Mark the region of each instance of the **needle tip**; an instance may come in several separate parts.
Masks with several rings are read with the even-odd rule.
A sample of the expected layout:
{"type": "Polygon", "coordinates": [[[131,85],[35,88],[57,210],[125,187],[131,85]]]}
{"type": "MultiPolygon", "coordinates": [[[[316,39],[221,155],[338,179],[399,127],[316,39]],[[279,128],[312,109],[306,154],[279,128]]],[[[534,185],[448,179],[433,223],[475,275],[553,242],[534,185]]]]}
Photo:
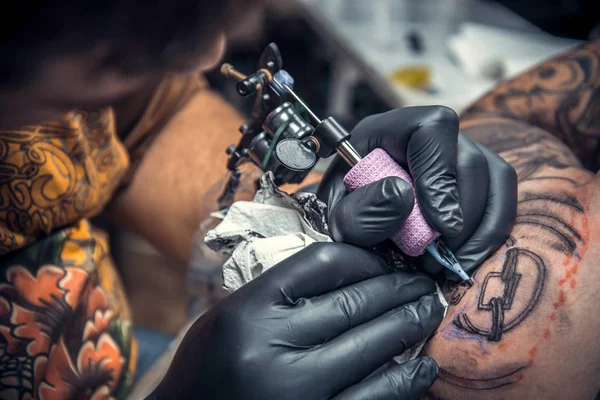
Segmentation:
{"type": "Polygon", "coordinates": [[[474,283],[472,279],[468,279],[466,282],[470,287],[474,285],[474,283]]]}

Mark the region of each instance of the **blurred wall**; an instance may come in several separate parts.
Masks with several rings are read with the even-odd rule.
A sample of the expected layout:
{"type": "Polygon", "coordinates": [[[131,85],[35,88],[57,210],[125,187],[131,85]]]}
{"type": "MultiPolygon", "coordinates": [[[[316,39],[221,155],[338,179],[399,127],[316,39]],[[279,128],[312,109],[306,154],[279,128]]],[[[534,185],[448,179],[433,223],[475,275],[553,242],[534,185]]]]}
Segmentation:
{"type": "Polygon", "coordinates": [[[493,0],[504,5],[539,27],[552,35],[582,40],[586,40],[594,38],[600,38],[600,0],[493,0]]]}

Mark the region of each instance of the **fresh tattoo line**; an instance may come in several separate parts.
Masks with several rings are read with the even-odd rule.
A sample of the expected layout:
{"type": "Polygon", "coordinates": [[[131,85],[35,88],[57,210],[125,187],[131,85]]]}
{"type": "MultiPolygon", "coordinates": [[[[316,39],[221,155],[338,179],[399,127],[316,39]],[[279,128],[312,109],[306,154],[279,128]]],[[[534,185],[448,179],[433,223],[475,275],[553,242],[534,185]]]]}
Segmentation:
{"type": "Polygon", "coordinates": [[[451,373],[444,369],[440,369],[439,380],[450,385],[465,389],[480,391],[497,389],[514,384],[520,381],[521,377],[520,373],[528,366],[523,365],[507,373],[497,376],[487,378],[477,379],[458,376],[451,373]]]}
{"type": "MultiPolygon", "coordinates": [[[[479,290],[475,317],[467,310],[460,312],[453,322],[455,326],[467,332],[485,337],[489,342],[499,342],[505,333],[521,324],[531,313],[542,296],[547,269],[546,264],[540,255],[530,250],[516,247],[516,240],[512,235],[506,242],[507,249],[501,271],[487,271],[479,290]],[[482,321],[481,314],[476,311],[489,312],[489,320],[482,321]],[[520,301],[518,305],[514,305],[514,299],[520,290],[520,301]],[[524,273],[528,274],[528,283],[522,283],[521,279],[524,273]]],[[[574,254],[578,247],[585,244],[582,234],[562,217],[549,211],[551,205],[558,209],[567,208],[579,214],[584,214],[584,208],[576,197],[567,192],[549,193],[534,193],[526,192],[521,195],[520,206],[515,226],[534,226],[552,234],[554,238],[558,239],[558,243],[548,243],[547,247],[568,255],[574,254]]],[[[469,288],[464,285],[459,285],[450,293],[450,305],[458,305],[469,288]]]]}
{"type": "MultiPolygon", "coordinates": [[[[543,297],[547,286],[548,264],[541,255],[529,249],[523,249],[513,233],[505,243],[506,249],[501,269],[490,271],[486,269],[478,272],[483,278],[477,279],[478,285],[472,289],[462,284],[455,285],[447,284],[445,288],[451,306],[460,306],[468,290],[477,290],[474,304],[460,311],[445,330],[453,327],[457,332],[448,331],[443,336],[447,339],[469,340],[478,336],[485,342],[495,345],[494,349],[501,351],[508,345],[504,340],[504,335],[523,324],[538,309],[538,305],[543,297]],[[466,334],[459,334],[460,330],[466,334]]],[[[563,247],[559,248],[551,242],[543,246],[566,253],[567,257],[562,266],[566,271],[565,278],[558,283],[560,289],[557,299],[552,305],[554,312],[549,313],[545,326],[539,328],[540,335],[526,354],[528,359],[506,374],[497,373],[500,369],[506,370],[506,366],[499,366],[495,373],[483,377],[463,376],[449,371],[447,365],[441,368],[439,382],[456,388],[473,391],[501,390],[516,384],[522,380],[528,368],[532,367],[539,352],[538,346],[552,336],[553,326],[558,323],[558,310],[566,305],[567,297],[566,286],[575,289],[575,276],[578,271],[577,264],[585,252],[588,238],[585,208],[577,198],[567,191],[561,191],[554,193],[543,192],[539,193],[527,192],[522,196],[519,208],[517,225],[535,223],[556,229],[554,231],[546,230],[562,241],[563,247]],[[560,212],[560,209],[578,217],[580,222],[576,227],[566,221],[562,214],[557,215],[550,211],[560,212]]],[[[491,349],[480,342],[479,346],[483,355],[490,355],[491,349]]],[[[431,399],[436,399],[437,391],[429,394],[431,399]]],[[[562,267],[551,263],[554,270],[562,267]]],[[[537,314],[549,311],[540,309],[537,314]]]]}
{"type": "Polygon", "coordinates": [[[575,196],[567,192],[547,193],[536,193],[526,192],[521,195],[521,198],[518,203],[520,207],[514,226],[525,226],[536,227],[552,234],[553,238],[558,240],[551,244],[552,249],[567,255],[574,254],[577,250],[578,246],[586,244],[580,232],[570,223],[565,220],[561,213],[555,213],[550,210],[555,209],[559,211],[566,209],[579,215],[584,214],[584,207],[575,196]]]}
{"type": "Polygon", "coordinates": [[[525,192],[520,195],[520,199],[517,203],[520,205],[527,202],[542,202],[555,203],[559,205],[563,205],[569,207],[573,209],[579,213],[583,213],[585,211],[584,208],[574,195],[566,192],[554,193],[535,193],[525,192]]]}
{"type": "Polygon", "coordinates": [[[558,239],[559,243],[553,243],[551,247],[562,253],[568,254],[572,254],[576,251],[578,243],[583,240],[580,234],[572,227],[557,217],[541,214],[529,213],[519,215],[516,219],[515,226],[527,225],[537,227],[549,232],[555,236],[558,239]]]}
{"type": "Polygon", "coordinates": [[[487,341],[498,342],[502,339],[503,334],[518,326],[532,313],[542,294],[546,275],[546,267],[542,259],[536,254],[530,251],[518,248],[511,248],[507,252],[501,271],[491,271],[487,273],[481,286],[478,299],[477,310],[489,312],[489,318],[486,322],[479,316],[472,317],[470,312],[466,311],[459,313],[453,322],[455,326],[468,332],[486,337],[487,341]],[[520,288],[522,291],[528,294],[528,299],[522,300],[517,304],[513,304],[523,273],[533,274],[533,282],[524,284],[531,287],[520,288]]]}

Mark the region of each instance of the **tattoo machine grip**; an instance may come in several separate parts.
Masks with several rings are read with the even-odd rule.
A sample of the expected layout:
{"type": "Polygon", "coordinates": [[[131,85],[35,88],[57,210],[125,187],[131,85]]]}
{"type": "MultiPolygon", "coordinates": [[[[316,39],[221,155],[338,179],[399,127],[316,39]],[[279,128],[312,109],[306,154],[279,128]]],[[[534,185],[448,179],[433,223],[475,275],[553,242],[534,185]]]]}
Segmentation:
{"type": "MultiPolygon", "coordinates": [[[[410,184],[414,192],[415,189],[412,177],[399,165],[382,149],[375,149],[365,157],[348,172],[344,179],[344,183],[348,191],[351,192],[359,188],[388,177],[398,177],[410,184]]],[[[415,203],[412,211],[405,222],[401,227],[391,238],[394,243],[407,255],[415,257],[422,255],[430,243],[441,235],[434,231],[426,221],[418,204],[415,192],[415,203]]]]}

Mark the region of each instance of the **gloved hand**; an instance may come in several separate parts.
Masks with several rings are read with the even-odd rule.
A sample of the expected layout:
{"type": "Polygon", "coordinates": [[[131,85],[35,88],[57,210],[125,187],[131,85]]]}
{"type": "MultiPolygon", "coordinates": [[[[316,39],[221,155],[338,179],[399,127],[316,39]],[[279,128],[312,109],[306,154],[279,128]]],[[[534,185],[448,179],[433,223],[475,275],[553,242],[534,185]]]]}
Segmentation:
{"type": "MultiPolygon", "coordinates": [[[[365,156],[376,148],[382,148],[397,162],[411,173],[414,180],[416,196],[427,221],[442,237],[466,272],[472,272],[507,239],[516,217],[517,195],[517,180],[515,170],[496,154],[459,133],[459,121],[455,112],[445,107],[432,106],[428,107],[408,107],[369,117],[362,121],[352,132],[351,142],[361,155],[365,156]]],[[[369,248],[389,237],[389,232],[400,226],[411,210],[404,205],[413,199],[413,189],[401,178],[388,178],[366,186],[348,194],[342,182],[350,167],[338,157],[328,170],[318,191],[318,196],[329,205],[329,223],[334,240],[369,248]]],[[[424,269],[434,274],[444,270],[448,278],[458,280],[458,275],[446,270],[427,254],[423,257],[424,269]]]]}
{"type": "Polygon", "coordinates": [[[166,377],[157,390],[155,398],[185,398],[237,400],[276,399],[280,400],[361,399],[379,400],[416,398],[425,392],[437,377],[438,369],[435,362],[428,358],[416,359],[365,379],[385,363],[430,335],[442,320],[444,310],[436,296],[434,283],[427,276],[411,273],[389,273],[383,260],[367,250],[340,243],[320,243],[312,245],[269,270],[235,292],[199,319],[185,336],[166,377]]]}

